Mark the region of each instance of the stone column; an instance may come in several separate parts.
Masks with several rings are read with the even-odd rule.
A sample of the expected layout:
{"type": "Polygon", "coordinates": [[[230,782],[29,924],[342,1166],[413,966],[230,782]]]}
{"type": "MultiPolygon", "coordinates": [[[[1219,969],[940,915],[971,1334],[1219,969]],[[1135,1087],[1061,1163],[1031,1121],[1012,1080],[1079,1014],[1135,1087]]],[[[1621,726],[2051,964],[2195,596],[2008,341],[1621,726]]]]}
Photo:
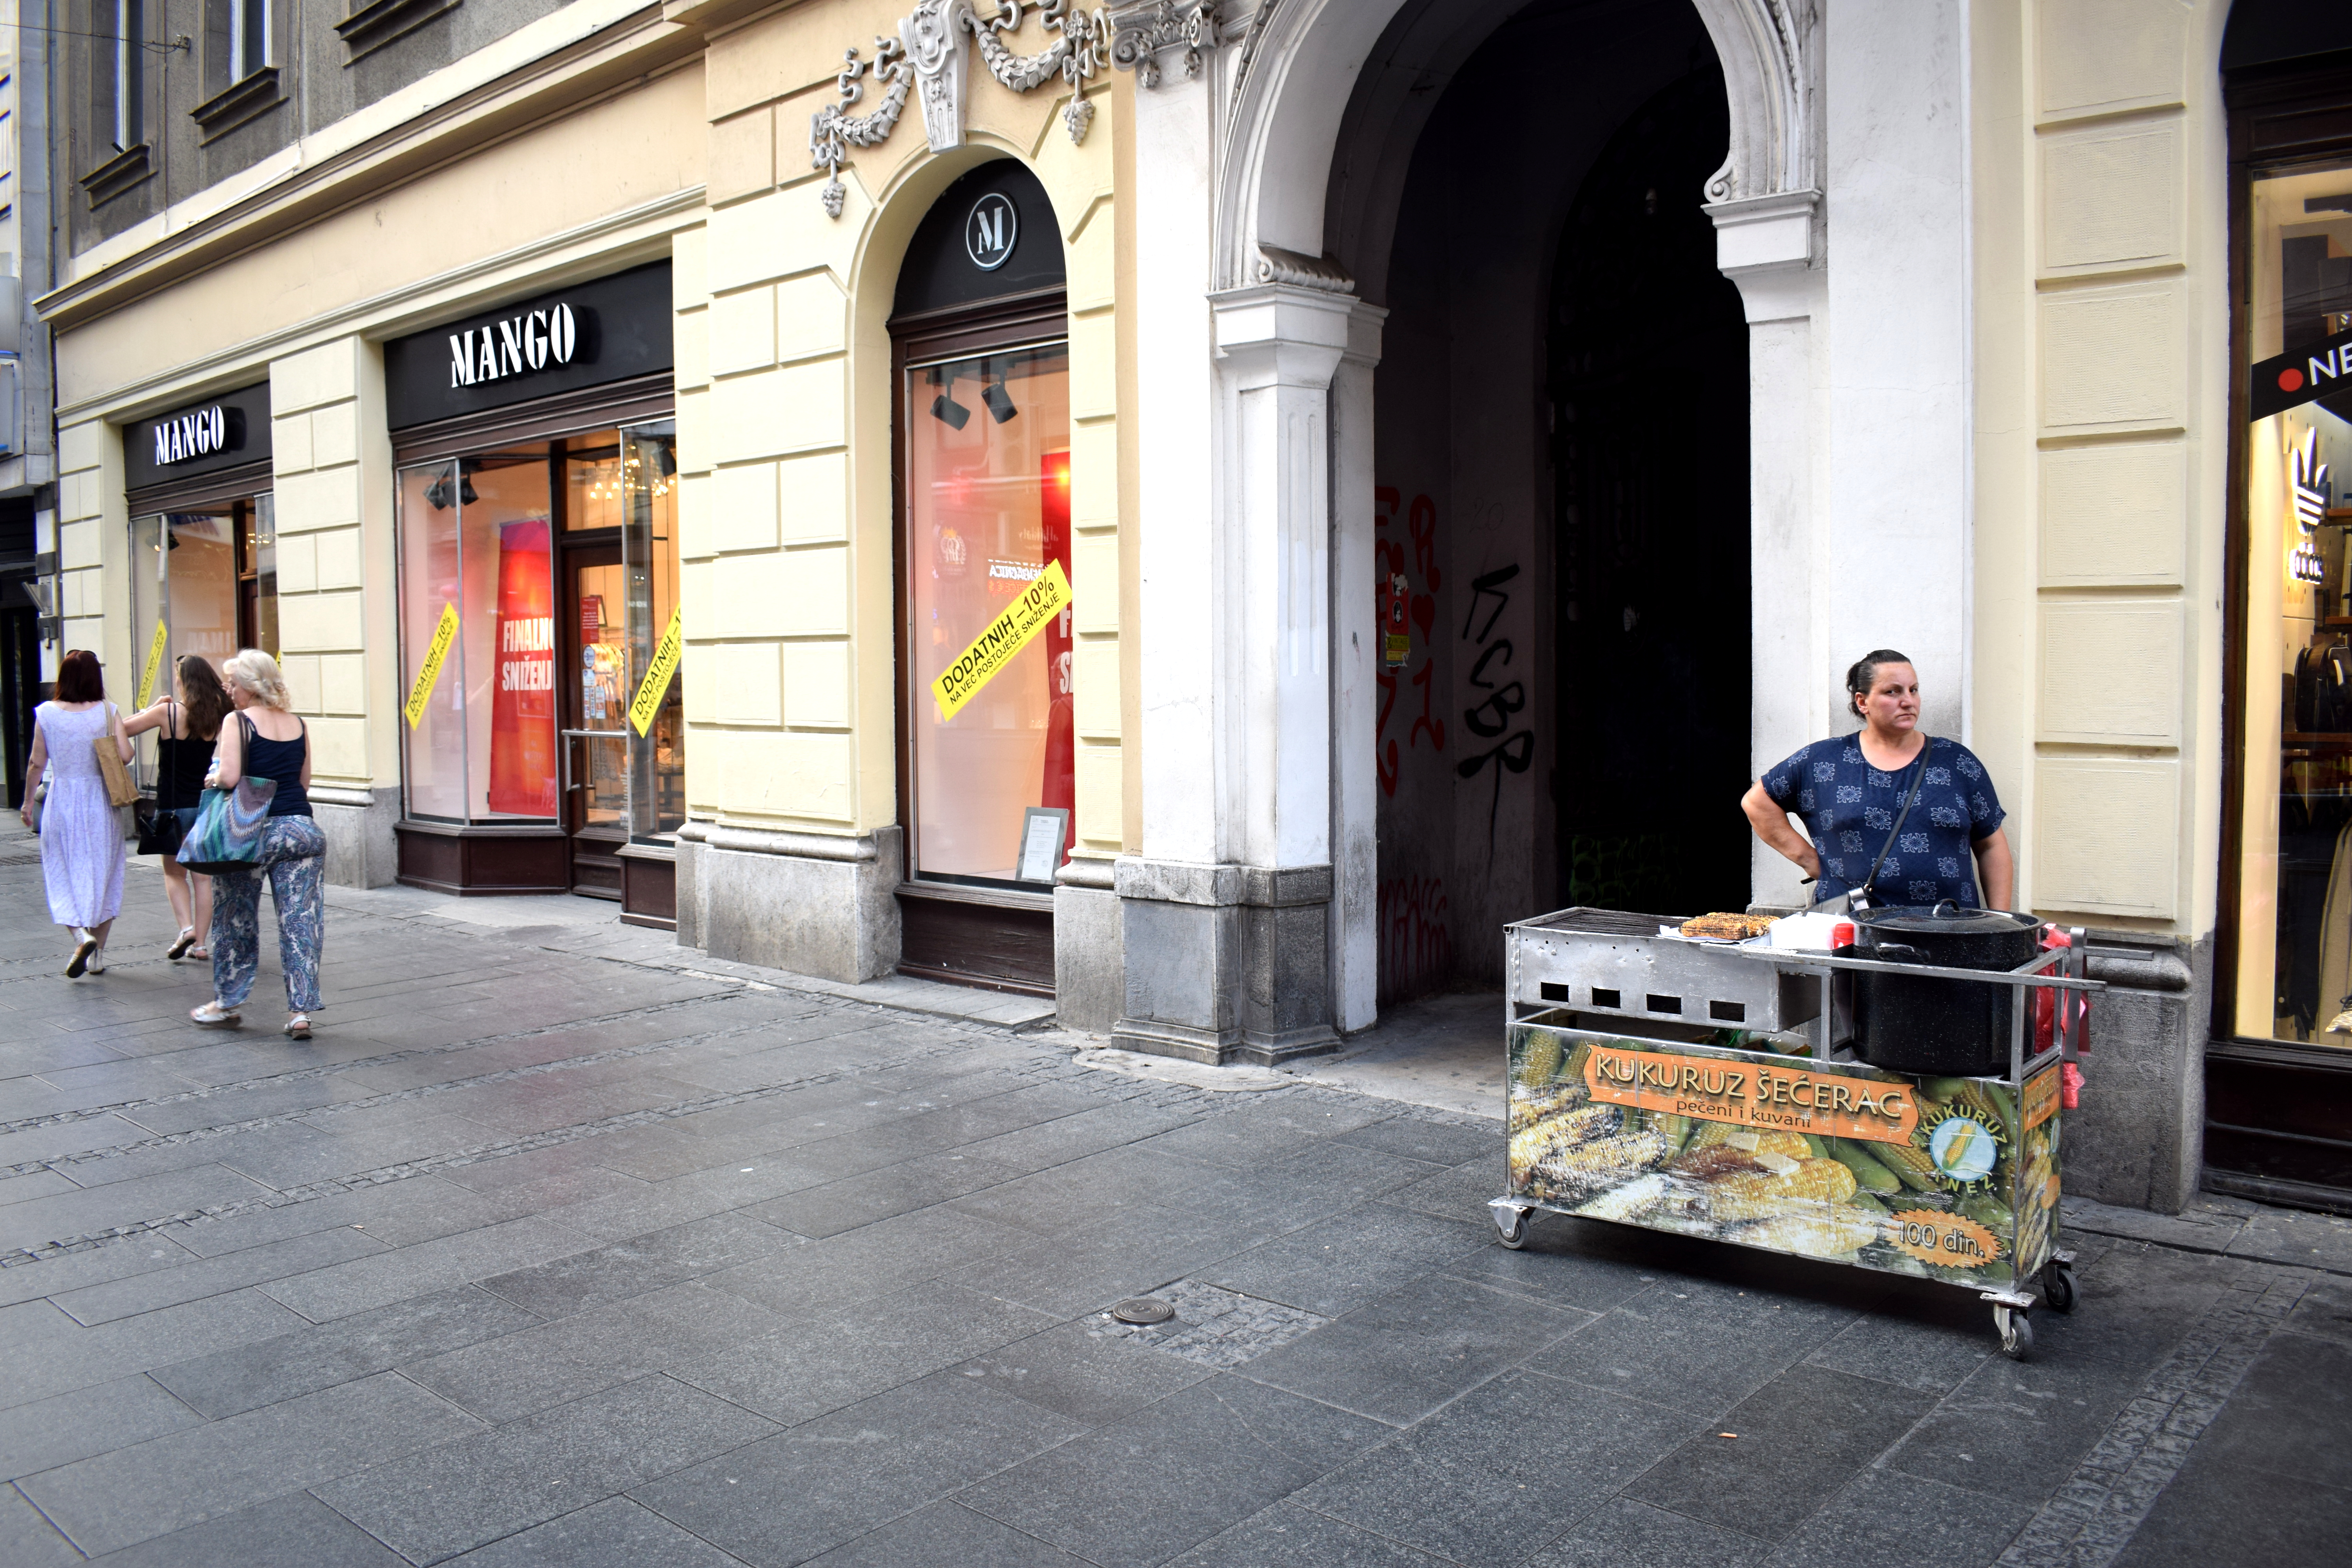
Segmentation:
{"type": "Polygon", "coordinates": [[[1181,669],[1156,671],[1159,704],[1186,710],[1209,742],[1206,755],[1147,757],[1147,766],[1200,770],[1206,819],[1163,825],[1146,814],[1143,854],[1118,862],[1127,972],[1125,1008],[1114,1034],[1126,1047],[1202,1060],[1270,1063],[1336,1045],[1331,939],[1333,796],[1331,382],[1349,347],[1353,298],[1334,289],[1277,280],[1213,296],[1218,473],[1205,541],[1205,593],[1190,605],[1162,595],[1146,605],[1147,617],[1179,616],[1197,630],[1181,669]]]}
{"type": "MultiPolygon", "coordinates": [[[[1739,288],[1749,331],[1749,477],[1753,624],[1751,635],[1751,772],[1756,773],[1836,726],[1819,674],[1832,662],[1823,579],[1826,532],[1817,519],[1815,474],[1826,465],[1826,386],[1816,321],[1824,312],[1826,273],[1820,261],[1819,194],[1803,190],[1728,201],[1706,207],[1717,229],[1718,268],[1739,288]]],[[[1809,900],[1796,867],[1759,840],[1751,848],[1751,899],[1769,907],[1801,907],[1809,900]]]]}

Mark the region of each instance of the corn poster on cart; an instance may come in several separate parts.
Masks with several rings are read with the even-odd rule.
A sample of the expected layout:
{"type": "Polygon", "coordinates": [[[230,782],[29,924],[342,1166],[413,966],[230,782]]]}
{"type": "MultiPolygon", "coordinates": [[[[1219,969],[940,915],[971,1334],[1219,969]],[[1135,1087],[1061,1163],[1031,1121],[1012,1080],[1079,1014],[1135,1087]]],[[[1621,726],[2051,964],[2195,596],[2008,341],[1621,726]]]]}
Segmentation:
{"type": "Polygon", "coordinates": [[[2062,1068],[2079,1055],[2089,979],[2084,931],[2009,972],[1891,963],[1840,952],[1686,940],[1659,916],[1577,908],[1507,927],[1507,1191],[1489,1205],[1505,1246],[1524,1247],[1532,1213],[1547,1211],[1916,1278],[1972,1290],[1990,1305],[2004,1352],[2021,1360],[2032,1352],[2032,1309],[2073,1310],[2073,1254],[2058,1246],[2063,1162],[2062,1068]],[[1870,970],[2011,987],[2007,1074],[1939,1078],[1885,1070],[1856,1058],[1850,1036],[1849,975],[1870,970]]]}

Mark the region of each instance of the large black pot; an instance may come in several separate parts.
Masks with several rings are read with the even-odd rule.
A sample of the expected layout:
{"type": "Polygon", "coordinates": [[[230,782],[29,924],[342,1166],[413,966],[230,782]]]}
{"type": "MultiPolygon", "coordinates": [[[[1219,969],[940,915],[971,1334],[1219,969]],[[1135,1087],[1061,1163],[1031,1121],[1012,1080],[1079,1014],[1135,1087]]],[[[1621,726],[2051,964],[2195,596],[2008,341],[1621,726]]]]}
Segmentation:
{"type": "MultiPolygon", "coordinates": [[[[1854,973],[1853,1017],[1856,1056],[1876,1067],[1914,1075],[1995,1076],[2009,1070],[2011,1018],[2020,991],[2013,986],[1943,978],[1864,972],[1854,973]]],[[[1933,906],[1895,906],[1855,912],[1856,956],[1889,963],[2000,971],[2012,970],[2036,956],[2042,924],[2029,914],[1959,908],[1948,901],[1933,906]]]]}

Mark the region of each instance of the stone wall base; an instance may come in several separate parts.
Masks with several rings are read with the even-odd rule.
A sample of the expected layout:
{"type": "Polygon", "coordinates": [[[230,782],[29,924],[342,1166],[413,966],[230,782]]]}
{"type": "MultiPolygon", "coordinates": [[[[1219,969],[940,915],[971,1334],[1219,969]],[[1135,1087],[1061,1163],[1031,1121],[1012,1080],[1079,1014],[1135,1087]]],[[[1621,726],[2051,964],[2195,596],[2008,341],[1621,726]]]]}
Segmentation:
{"type": "Polygon", "coordinates": [[[313,812],[326,843],[324,881],[333,885],[365,889],[391,885],[397,879],[398,847],[394,828],[400,816],[400,790],[394,787],[370,791],[314,789],[310,792],[313,812]]]}
{"type": "Polygon", "coordinates": [[[759,831],[689,822],[678,834],[678,942],[722,958],[854,984],[895,972],[900,954],[899,910],[895,893],[901,878],[900,830],[894,826],[857,837],[759,831]]]}
{"type": "Polygon", "coordinates": [[[1065,1028],[1099,1035],[1111,1032],[1120,1015],[1124,994],[1124,939],[1120,900],[1114,889],[1109,862],[1073,860],[1062,868],[1055,892],[1054,920],[1057,1022],[1065,1028]]]}
{"type": "Polygon", "coordinates": [[[2202,1170],[2205,1048],[2212,1004],[2210,936],[2195,942],[2095,930],[2090,932],[2091,977],[2109,983],[2091,1005],[2082,1106],[2064,1114],[2062,1147],[2063,1183],[2066,1193],[2110,1204],[2175,1215],[2184,1210],[2200,1190],[2202,1170]]]}

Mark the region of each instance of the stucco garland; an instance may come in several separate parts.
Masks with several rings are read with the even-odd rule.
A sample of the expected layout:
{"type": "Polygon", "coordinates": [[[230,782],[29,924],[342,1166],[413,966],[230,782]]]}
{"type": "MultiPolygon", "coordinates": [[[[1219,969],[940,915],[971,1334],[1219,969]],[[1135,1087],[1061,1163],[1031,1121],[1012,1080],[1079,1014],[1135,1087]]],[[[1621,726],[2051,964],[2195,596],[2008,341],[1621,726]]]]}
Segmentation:
{"type": "Polygon", "coordinates": [[[964,137],[965,37],[971,36],[990,75],[1013,93],[1026,93],[1057,79],[1074,89],[1063,121],[1074,144],[1083,144],[1097,110],[1084,92],[1107,58],[1123,69],[1138,69],[1147,86],[1158,82],[1156,57],[1161,48],[1185,45],[1188,78],[1199,70],[1199,48],[1216,43],[1214,0],[1157,0],[1148,7],[1129,6],[1113,13],[1070,9],[1070,0],[1001,0],[996,13],[983,21],[970,0],[919,0],[898,25],[898,39],[877,38],[873,75],[891,84],[882,107],[855,119],[846,112],[864,92],[858,79],[868,70],[855,48],[847,49],[836,102],[811,116],[812,164],[829,173],[821,195],[828,216],[839,218],[845,193],[837,177],[849,146],[869,147],[887,140],[898,121],[910,84],[918,95],[929,143],[935,153],[960,146],[964,137]],[[1058,35],[1046,48],[1017,56],[1003,43],[1033,8],[1042,28],[1058,35]]]}

